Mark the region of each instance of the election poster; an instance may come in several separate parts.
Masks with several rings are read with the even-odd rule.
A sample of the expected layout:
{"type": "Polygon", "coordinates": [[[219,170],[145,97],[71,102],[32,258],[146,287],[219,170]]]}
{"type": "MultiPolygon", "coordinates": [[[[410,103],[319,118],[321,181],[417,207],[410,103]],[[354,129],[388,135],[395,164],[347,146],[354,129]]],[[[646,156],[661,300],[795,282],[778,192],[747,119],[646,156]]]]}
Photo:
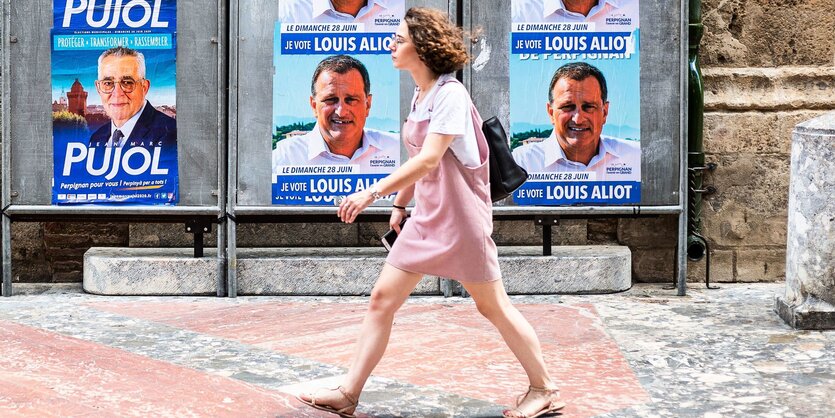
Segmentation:
{"type": "Polygon", "coordinates": [[[510,38],[510,145],[515,160],[529,172],[528,180],[513,194],[513,201],[519,205],[627,204],[641,202],[640,68],[638,0],[583,2],[585,7],[567,6],[567,2],[552,2],[540,0],[511,0],[512,24],[510,38]]]}
{"type": "Polygon", "coordinates": [[[338,10],[328,1],[295,0],[281,2],[274,33],[273,117],[272,144],[272,203],[283,205],[333,205],[340,197],[369,188],[400,166],[400,124],[399,72],[391,65],[389,48],[393,40],[393,35],[404,14],[405,1],[370,1],[359,10],[338,10]]]}
{"type": "Polygon", "coordinates": [[[110,204],[169,205],[178,202],[178,172],[176,106],[176,0],[54,0],[51,39],[51,72],[54,158],[52,203],[57,205],[88,204],[110,204]]]}

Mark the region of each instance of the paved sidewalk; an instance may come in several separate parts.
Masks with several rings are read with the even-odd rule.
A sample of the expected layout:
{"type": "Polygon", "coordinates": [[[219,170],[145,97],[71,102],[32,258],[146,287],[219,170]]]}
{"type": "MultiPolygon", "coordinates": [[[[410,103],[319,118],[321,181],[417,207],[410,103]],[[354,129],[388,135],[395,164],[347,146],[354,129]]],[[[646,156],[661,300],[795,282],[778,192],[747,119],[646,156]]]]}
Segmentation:
{"type": "MultiPolygon", "coordinates": [[[[337,381],[345,372],[367,299],[361,298],[243,297],[237,299],[182,297],[99,297],[69,289],[45,294],[16,296],[0,300],[0,416],[95,416],[282,417],[333,416],[305,408],[292,397],[296,393],[337,381]]],[[[693,283],[686,298],[655,285],[641,285],[617,295],[512,297],[521,311],[533,323],[542,342],[546,360],[568,403],[562,417],[835,417],[835,332],[794,331],[772,312],[774,296],[785,288],[783,284],[720,285],[720,290],[707,290],[693,283]]],[[[398,313],[390,347],[360,400],[360,417],[495,417],[527,386],[522,370],[490,324],[479,315],[470,299],[415,296],[398,313]]]]}

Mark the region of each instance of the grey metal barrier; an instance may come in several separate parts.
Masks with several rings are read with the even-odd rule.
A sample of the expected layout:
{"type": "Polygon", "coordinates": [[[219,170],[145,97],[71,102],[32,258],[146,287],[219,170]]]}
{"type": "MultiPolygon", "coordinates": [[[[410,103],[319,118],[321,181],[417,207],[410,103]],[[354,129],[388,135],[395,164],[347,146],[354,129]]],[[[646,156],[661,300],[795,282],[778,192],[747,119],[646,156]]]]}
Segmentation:
{"type": "MultiPolygon", "coordinates": [[[[177,207],[50,206],[50,165],[41,163],[52,158],[51,126],[48,107],[37,105],[49,99],[49,38],[51,0],[16,2],[2,1],[3,83],[3,255],[4,294],[11,294],[10,267],[10,222],[14,220],[83,219],[163,220],[201,220],[226,221],[218,234],[218,294],[236,295],[236,224],[242,222],[312,220],[324,215],[333,218],[333,207],[299,207],[271,205],[270,184],[269,138],[272,130],[272,41],[280,2],[263,0],[205,3],[183,0],[178,3],[181,18],[179,29],[177,102],[183,104],[179,115],[181,200],[177,207]],[[228,75],[228,96],[223,93],[228,75]],[[228,60],[224,51],[228,39],[228,60]],[[226,24],[228,4],[228,38],[226,24]]],[[[642,196],[640,204],[624,206],[496,206],[494,212],[498,219],[529,219],[543,225],[543,248],[550,248],[550,224],[563,217],[679,215],[676,281],[680,295],[684,295],[686,208],[685,144],[686,120],[686,1],[671,3],[654,0],[640,0],[642,39],[641,68],[642,196]]],[[[473,56],[481,56],[489,47],[491,58],[480,63],[478,69],[468,68],[461,74],[483,116],[496,115],[509,127],[509,53],[510,1],[435,1],[408,1],[406,6],[428,6],[447,10],[467,28],[483,31],[472,47],[473,56]]],[[[407,74],[401,74],[401,119],[405,119],[412,87],[407,74]]],[[[365,219],[386,219],[389,209],[373,206],[365,219]]]]}
{"type": "MultiPolygon", "coordinates": [[[[598,215],[631,216],[669,214],[679,215],[675,280],[679,296],[685,294],[686,264],[685,249],[687,218],[686,214],[687,184],[686,166],[687,98],[687,70],[688,0],[676,2],[657,0],[640,0],[641,42],[640,68],[641,98],[641,201],[638,205],[619,206],[521,207],[507,206],[494,208],[495,216],[532,216],[547,229],[555,217],[576,215],[592,217],[598,215]]],[[[483,34],[473,44],[472,55],[476,57],[487,52],[490,59],[480,63],[476,71],[471,65],[464,73],[464,79],[479,110],[485,118],[494,115],[498,116],[505,126],[509,126],[510,114],[509,99],[509,44],[507,36],[511,21],[510,0],[495,2],[466,1],[459,6],[463,25],[476,33],[480,30],[483,34]]],[[[544,242],[543,247],[550,246],[550,242],[544,242]]]]}
{"type": "MultiPolygon", "coordinates": [[[[51,30],[53,18],[53,0],[10,1],[3,0],[0,29],[2,48],[2,206],[3,295],[11,296],[11,222],[23,221],[184,222],[187,230],[195,234],[195,254],[202,252],[202,233],[210,230],[213,224],[223,221],[226,203],[226,86],[227,74],[226,29],[227,1],[221,1],[178,0],[176,4],[178,17],[176,58],[177,148],[179,172],[179,200],[176,205],[111,206],[107,205],[52,205],[53,143],[51,104],[51,30]]],[[[217,287],[219,297],[225,293],[225,229],[218,230],[217,287]]]]}
{"type": "MultiPolygon", "coordinates": [[[[560,218],[605,216],[626,217],[678,215],[679,219],[675,280],[679,296],[685,293],[686,261],[684,251],[686,232],[686,140],[687,1],[669,2],[658,0],[640,0],[641,31],[641,150],[641,200],[639,204],[619,206],[494,206],[494,216],[499,219],[529,219],[543,226],[543,250],[550,251],[550,226],[560,218]]],[[[228,252],[227,291],[230,296],[236,295],[236,224],[242,222],[283,222],[336,220],[333,207],[271,206],[270,159],[263,157],[271,152],[269,141],[272,127],[272,44],[280,0],[230,1],[230,53],[229,148],[227,221],[228,252]]],[[[487,1],[406,1],[406,7],[427,6],[449,11],[466,29],[479,29],[481,33],[472,45],[472,56],[477,57],[488,49],[489,59],[479,63],[478,69],[467,67],[461,76],[483,117],[497,115],[505,126],[509,126],[509,48],[508,35],[511,24],[511,0],[487,1]]],[[[407,73],[401,71],[401,120],[405,120],[413,87],[407,73]]],[[[365,220],[388,219],[389,208],[371,207],[366,212],[365,220]]]]}
{"type": "MultiPolygon", "coordinates": [[[[272,49],[275,23],[278,19],[280,1],[264,0],[245,1],[230,0],[230,73],[229,122],[229,151],[227,221],[228,252],[227,289],[229,296],[237,295],[236,267],[236,225],[242,222],[280,222],[336,220],[334,207],[321,206],[317,207],[287,206],[272,205],[270,175],[272,171],[270,159],[264,157],[272,152],[269,141],[272,131],[272,88],[273,62],[272,49]]],[[[400,74],[400,120],[405,119],[413,88],[408,85],[408,74],[400,74]]],[[[389,219],[390,207],[378,207],[368,208],[360,220],[378,220],[389,219]]],[[[407,1],[407,6],[425,6],[445,9],[450,6],[446,0],[407,1]]],[[[401,161],[406,158],[405,149],[401,149],[401,161]]],[[[303,85],[309,81],[299,80],[303,85]]]]}

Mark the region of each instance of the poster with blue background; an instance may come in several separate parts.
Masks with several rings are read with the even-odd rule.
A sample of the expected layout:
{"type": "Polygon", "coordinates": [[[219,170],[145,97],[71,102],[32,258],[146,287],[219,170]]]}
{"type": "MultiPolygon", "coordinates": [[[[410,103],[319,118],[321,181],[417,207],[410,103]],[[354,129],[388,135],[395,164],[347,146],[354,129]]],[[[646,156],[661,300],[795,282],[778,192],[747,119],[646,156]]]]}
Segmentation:
{"type": "Polygon", "coordinates": [[[284,205],[331,205],[340,197],[371,187],[400,165],[400,121],[399,72],[392,67],[389,48],[394,33],[405,11],[404,0],[385,0],[369,1],[357,11],[340,10],[330,2],[315,0],[292,0],[280,2],[279,19],[275,24],[274,47],[272,161],[272,203],[284,205]]]}
{"type": "Polygon", "coordinates": [[[54,0],[52,38],[52,94],[54,165],[52,204],[175,204],[178,200],[178,173],[176,111],[176,0],[54,0]]]}
{"type": "Polygon", "coordinates": [[[512,195],[517,205],[558,205],[625,204],[640,202],[641,169],[639,16],[637,0],[603,0],[596,2],[574,2],[534,0],[512,0],[512,25],[510,37],[510,69],[511,147],[515,160],[529,172],[528,180],[512,195]]]}

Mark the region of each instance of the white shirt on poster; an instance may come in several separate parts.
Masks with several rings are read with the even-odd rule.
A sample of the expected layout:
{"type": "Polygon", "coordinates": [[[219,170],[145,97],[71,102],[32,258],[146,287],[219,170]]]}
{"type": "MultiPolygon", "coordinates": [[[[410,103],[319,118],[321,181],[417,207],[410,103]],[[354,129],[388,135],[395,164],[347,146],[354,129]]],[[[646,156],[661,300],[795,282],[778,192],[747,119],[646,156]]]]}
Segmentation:
{"type": "Polygon", "coordinates": [[[284,139],[278,142],[276,149],[272,151],[272,167],[274,176],[279,174],[281,166],[314,165],[341,165],[352,164],[359,165],[360,174],[385,174],[393,172],[399,166],[400,158],[400,143],[398,134],[370,129],[364,129],[363,139],[360,148],[356,150],[351,158],[337,154],[331,153],[317,123],[309,133],[284,139]]]}
{"type": "Polygon", "coordinates": [[[567,10],[562,0],[512,0],[511,5],[512,23],[560,22],[595,22],[595,31],[621,31],[630,32],[639,26],[639,0],[599,0],[585,16],[580,13],[567,10]]]}
{"type": "Polygon", "coordinates": [[[454,78],[453,74],[446,74],[439,77],[435,84],[424,97],[433,98],[432,103],[424,100],[416,104],[417,95],[419,90],[416,88],[409,117],[414,121],[430,120],[427,132],[455,136],[450,146],[454,156],[466,167],[477,167],[480,163],[477,141],[472,121],[469,95],[465,87],[459,83],[451,82],[439,87],[441,83],[454,78]]]}
{"type": "Polygon", "coordinates": [[[279,22],[284,23],[364,23],[366,32],[394,32],[405,13],[405,0],[369,0],[359,11],[356,16],[336,11],[329,0],[284,0],[279,2],[279,22]]]}
{"type": "Polygon", "coordinates": [[[553,132],[545,141],[526,144],[513,150],[513,156],[516,162],[530,173],[555,172],[595,172],[595,181],[641,181],[641,166],[640,162],[641,152],[639,141],[627,140],[602,135],[598,152],[590,161],[588,165],[582,163],[569,160],[559,145],[553,132]]]}

